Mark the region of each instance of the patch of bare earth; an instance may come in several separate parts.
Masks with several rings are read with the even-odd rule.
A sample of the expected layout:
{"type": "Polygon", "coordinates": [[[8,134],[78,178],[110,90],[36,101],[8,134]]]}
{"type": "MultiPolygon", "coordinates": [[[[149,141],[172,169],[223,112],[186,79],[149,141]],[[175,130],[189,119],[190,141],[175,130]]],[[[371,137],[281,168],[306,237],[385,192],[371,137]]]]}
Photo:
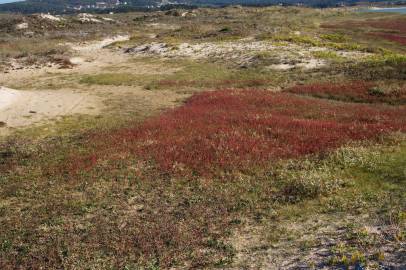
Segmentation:
{"type": "Polygon", "coordinates": [[[5,132],[9,129],[24,127],[43,122],[47,120],[54,119],[63,116],[75,114],[96,114],[99,112],[100,102],[97,98],[86,93],[69,90],[63,90],[43,91],[39,90],[35,91],[20,91],[7,88],[0,88],[0,97],[3,101],[0,105],[0,121],[5,123],[4,128],[0,130],[0,134],[5,132]]]}

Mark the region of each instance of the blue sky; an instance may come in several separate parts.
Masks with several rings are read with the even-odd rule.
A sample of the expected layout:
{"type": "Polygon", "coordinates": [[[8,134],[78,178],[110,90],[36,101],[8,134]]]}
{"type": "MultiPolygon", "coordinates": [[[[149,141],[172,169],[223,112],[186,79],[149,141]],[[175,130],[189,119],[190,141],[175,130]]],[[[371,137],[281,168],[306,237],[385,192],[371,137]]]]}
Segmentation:
{"type": "Polygon", "coordinates": [[[0,0],[0,4],[8,3],[22,1],[24,0],[0,0]]]}

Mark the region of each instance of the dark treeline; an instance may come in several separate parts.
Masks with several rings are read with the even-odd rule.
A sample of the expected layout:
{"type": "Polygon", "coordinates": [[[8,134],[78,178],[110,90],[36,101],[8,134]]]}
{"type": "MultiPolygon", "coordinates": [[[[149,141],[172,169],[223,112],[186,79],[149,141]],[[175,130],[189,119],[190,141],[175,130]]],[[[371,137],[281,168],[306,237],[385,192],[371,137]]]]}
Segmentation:
{"type": "MultiPolygon", "coordinates": [[[[166,10],[172,8],[176,8],[180,7],[185,8],[189,8],[206,6],[215,7],[221,7],[231,5],[256,6],[285,5],[301,5],[320,8],[333,7],[341,5],[354,5],[360,1],[354,0],[270,0],[181,0],[177,2],[180,4],[160,6],[160,0],[127,0],[127,5],[114,6],[114,8],[98,9],[89,9],[83,8],[80,12],[96,12],[103,13],[112,11],[117,12],[166,10]]],[[[0,12],[25,13],[25,14],[36,13],[72,13],[79,12],[73,7],[90,5],[94,5],[99,0],[26,0],[28,1],[5,4],[0,5],[0,12]]],[[[382,0],[373,0],[369,2],[379,2],[382,0]]],[[[106,0],[103,2],[108,2],[115,1],[113,0],[106,0]]]]}

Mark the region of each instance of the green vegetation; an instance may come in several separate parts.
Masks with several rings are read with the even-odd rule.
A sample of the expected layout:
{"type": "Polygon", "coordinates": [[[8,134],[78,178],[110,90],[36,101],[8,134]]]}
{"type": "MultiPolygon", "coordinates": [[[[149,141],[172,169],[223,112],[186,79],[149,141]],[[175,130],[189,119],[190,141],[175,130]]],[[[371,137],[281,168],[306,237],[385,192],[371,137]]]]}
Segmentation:
{"type": "Polygon", "coordinates": [[[271,72],[252,69],[248,70],[235,70],[223,65],[202,62],[182,61],[167,61],[160,64],[178,71],[167,74],[163,74],[159,76],[149,75],[143,75],[127,73],[104,73],[100,74],[83,76],[79,81],[81,84],[96,85],[131,86],[142,86],[147,90],[172,89],[176,90],[183,89],[222,88],[243,88],[258,87],[263,88],[270,87],[273,83],[272,78],[275,78],[271,72]]]}
{"type": "Polygon", "coordinates": [[[139,84],[140,80],[142,79],[140,75],[136,75],[128,73],[102,73],[104,74],[90,75],[84,76],[81,80],[80,78],[80,83],[84,84],[105,85],[112,85],[117,86],[124,85],[128,86],[135,85],[139,84]]]}
{"type": "Polygon", "coordinates": [[[330,34],[324,34],[320,36],[321,38],[321,39],[337,43],[340,43],[347,42],[349,38],[344,35],[339,33],[332,33],[330,34]]]}
{"type": "Polygon", "coordinates": [[[313,52],[313,54],[316,58],[329,60],[338,61],[343,61],[345,58],[342,57],[337,54],[336,52],[332,51],[317,51],[313,52]]]}
{"type": "MultiPolygon", "coordinates": [[[[287,265],[297,268],[370,268],[404,266],[403,247],[406,240],[406,142],[405,131],[406,60],[402,44],[390,41],[386,37],[366,35],[363,27],[376,21],[387,27],[386,20],[400,22],[400,15],[355,13],[344,9],[316,9],[293,7],[227,7],[217,9],[205,8],[144,13],[140,12],[106,15],[118,22],[79,23],[75,15],[63,16],[67,20],[60,23],[19,15],[0,15],[0,63],[6,72],[0,79],[0,85],[33,91],[68,90],[95,96],[100,102],[100,114],[63,116],[48,123],[10,130],[10,135],[0,137],[0,269],[28,268],[37,269],[75,268],[80,269],[211,269],[215,268],[254,269],[282,268],[287,265]],[[69,42],[80,42],[103,38],[101,34],[130,34],[130,40],[118,42],[82,57],[90,62],[72,67],[67,61],[79,52],[69,49],[69,42]],[[137,54],[125,53],[126,49],[152,43],[166,43],[169,50],[179,51],[182,43],[189,43],[188,52],[180,56],[145,50],[137,54]],[[11,60],[25,66],[46,66],[51,62],[62,68],[46,72],[32,70],[20,72],[8,69],[11,60]],[[15,32],[15,25],[28,20],[30,29],[15,32]],[[208,53],[199,55],[191,45],[202,45],[208,53]],[[358,22],[355,28],[346,27],[354,21],[358,22]],[[325,63],[308,68],[314,62],[325,63]],[[228,51],[220,46],[234,46],[228,51]]],[[[9,123],[0,121],[0,131],[9,130],[9,123]]]]}
{"type": "Polygon", "coordinates": [[[296,43],[314,46],[320,46],[323,44],[318,40],[316,39],[308,36],[298,35],[276,35],[278,36],[260,37],[262,39],[270,39],[274,40],[278,42],[287,42],[296,43]]]}
{"type": "Polygon", "coordinates": [[[272,85],[272,74],[269,72],[253,69],[245,70],[235,70],[223,65],[200,62],[186,62],[181,70],[154,80],[145,87],[149,89],[186,88],[203,88],[207,89],[224,88],[250,88],[254,87],[265,88],[272,85]]]}
{"type": "Polygon", "coordinates": [[[374,55],[370,57],[367,61],[375,65],[380,65],[384,64],[391,65],[405,65],[406,63],[406,55],[402,54],[399,54],[388,51],[384,51],[380,54],[374,55]]]}

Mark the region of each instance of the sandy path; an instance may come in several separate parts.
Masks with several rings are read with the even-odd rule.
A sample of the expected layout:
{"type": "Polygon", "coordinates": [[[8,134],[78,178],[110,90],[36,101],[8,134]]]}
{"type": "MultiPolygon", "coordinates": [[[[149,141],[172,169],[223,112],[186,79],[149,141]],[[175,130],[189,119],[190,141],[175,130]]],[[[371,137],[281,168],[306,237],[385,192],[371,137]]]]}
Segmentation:
{"type": "Polygon", "coordinates": [[[19,91],[6,88],[0,88],[0,122],[6,123],[6,127],[11,128],[22,127],[27,126],[62,116],[79,113],[84,114],[93,114],[98,112],[99,103],[95,97],[88,94],[81,93],[77,93],[71,90],[41,91],[19,91]]]}

